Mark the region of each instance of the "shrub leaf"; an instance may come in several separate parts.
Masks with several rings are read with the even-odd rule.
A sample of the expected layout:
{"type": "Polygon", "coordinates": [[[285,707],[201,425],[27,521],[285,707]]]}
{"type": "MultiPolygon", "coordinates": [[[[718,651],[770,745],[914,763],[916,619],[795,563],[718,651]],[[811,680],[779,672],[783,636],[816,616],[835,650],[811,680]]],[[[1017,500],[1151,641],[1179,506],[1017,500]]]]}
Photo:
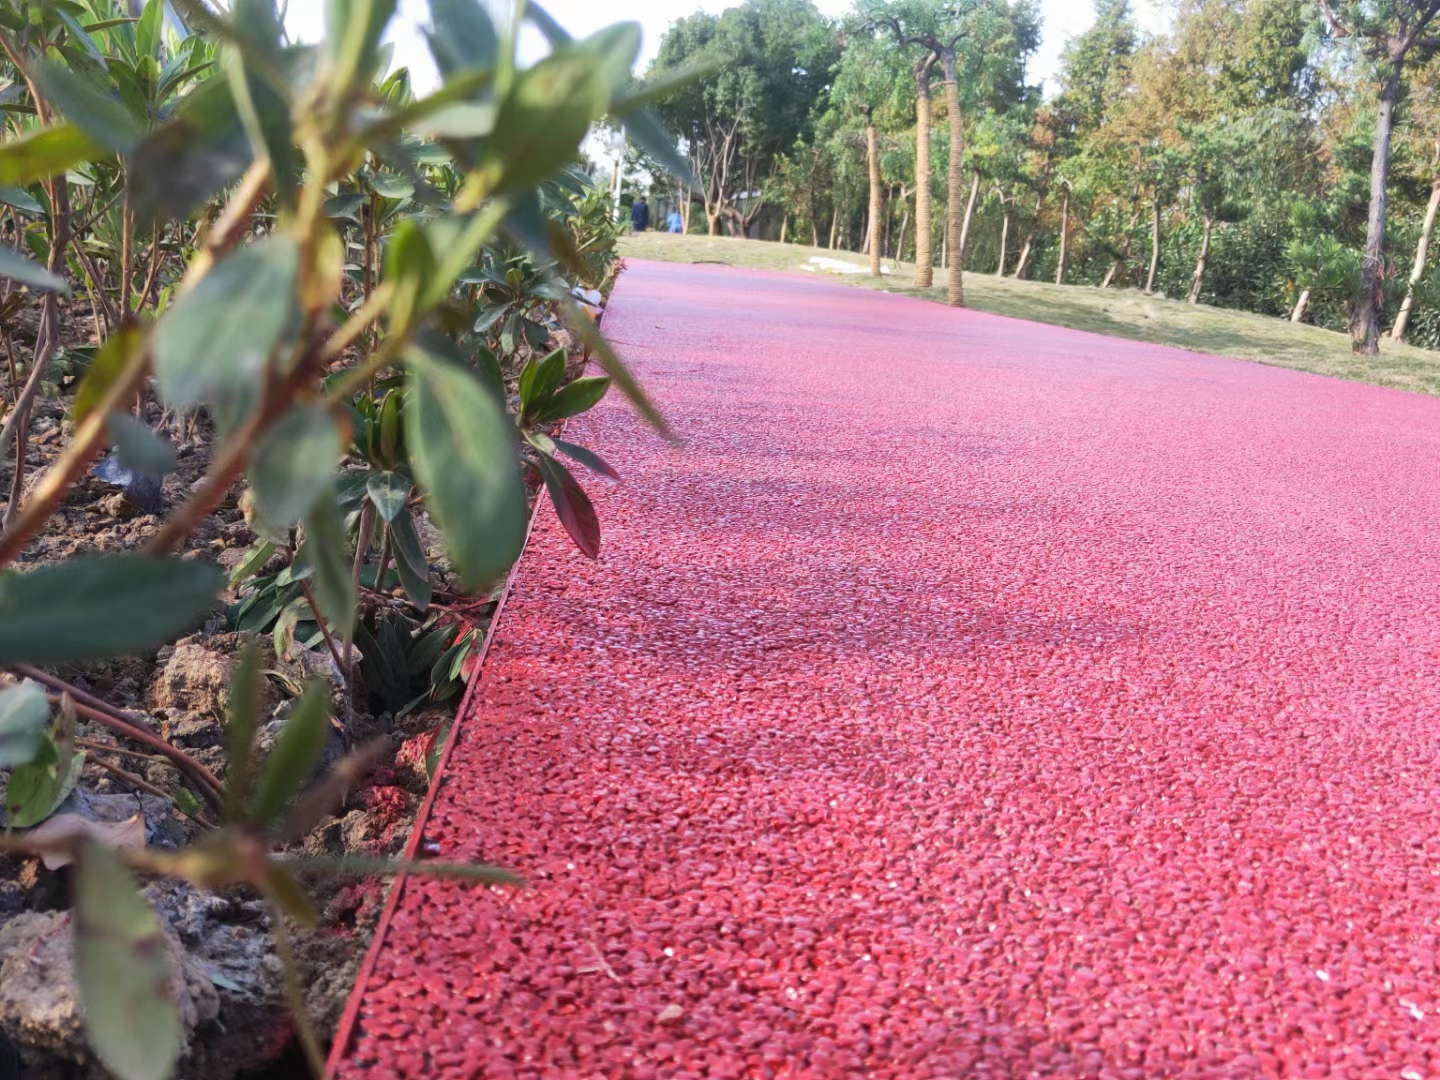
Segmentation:
{"type": "Polygon", "coordinates": [[[75,875],[74,944],[76,974],[88,1040],[104,1064],[122,1080],[164,1080],[171,1075],[182,1045],[181,1017],[172,996],[173,972],[171,955],[156,916],[144,900],[132,875],[109,849],[91,839],[84,846],[75,875]]]}
{"type": "Polygon", "coordinates": [[[520,553],[525,537],[527,503],[513,440],[513,428],[501,405],[472,372],[430,348],[421,347],[410,349],[409,383],[412,394],[411,405],[405,412],[407,441],[415,471],[460,577],[473,588],[488,585],[503,575],[520,553]]]}
{"type": "Polygon", "coordinates": [[[119,656],[162,645],[198,625],[213,605],[224,582],[222,570],[205,562],[127,554],[83,555],[66,562],[0,578],[0,664],[19,662],[45,664],[119,656]]]}

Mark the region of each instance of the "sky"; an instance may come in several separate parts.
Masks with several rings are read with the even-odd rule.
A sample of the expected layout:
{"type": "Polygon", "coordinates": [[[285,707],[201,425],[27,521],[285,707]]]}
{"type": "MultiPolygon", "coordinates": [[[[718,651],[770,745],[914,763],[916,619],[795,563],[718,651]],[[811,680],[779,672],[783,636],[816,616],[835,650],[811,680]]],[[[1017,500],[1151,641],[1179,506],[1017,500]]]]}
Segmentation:
{"type": "MultiPolygon", "coordinates": [[[[621,19],[640,20],[644,30],[644,45],[639,67],[641,71],[655,54],[661,36],[671,22],[698,9],[716,12],[734,5],[734,0],[623,0],[608,3],[603,0],[545,0],[545,8],[574,35],[583,36],[621,19]]],[[[1042,0],[1044,24],[1041,48],[1031,63],[1031,80],[1043,79],[1051,92],[1065,41],[1087,29],[1093,19],[1090,0],[1042,0]]],[[[400,0],[400,14],[390,34],[395,43],[395,63],[410,66],[418,88],[432,86],[435,76],[420,29],[426,22],[427,0],[400,0]]],[[[295,37],[313,42],[323,35],[324,0],[290,0],[287,24],[295,37]]],[[[1133,0],[1137,16],[1143,28],[1153,32],[1163,31],[1169,22],[1164,0],[1133,0]]],[[[850,0],[814,0],[826,14],[839,15],[850,7],[850,0]]]]}

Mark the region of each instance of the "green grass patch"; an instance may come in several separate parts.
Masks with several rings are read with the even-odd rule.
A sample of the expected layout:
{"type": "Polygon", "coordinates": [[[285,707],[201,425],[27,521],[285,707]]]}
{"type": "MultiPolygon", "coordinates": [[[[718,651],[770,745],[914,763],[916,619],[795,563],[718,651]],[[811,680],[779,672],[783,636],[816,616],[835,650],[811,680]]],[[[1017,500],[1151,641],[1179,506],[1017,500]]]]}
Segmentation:
{"type": "MultiPolygon", "coordinates": [[[[965,276],[966,303],[975,310],[1103,334],[1238,358],[1388,387],[1440,395],[1440,353],[1382,340],[1379,357],[1361,357],[1351,353],[1347,335],[1285,320],[1146,295],[1130,289],[1108,289],[998,279],[992,274],[968,272],[965,276]]],[[[746,268],[800,272],[813,255],[865,265],[864,258],[854,253],[771,242],[697,236],[678,236],[653,232],[622,238],[621,253],[628,257],[688,263],[714,263],[746,268]]],[[[944,272],[937,270],[935,287],[921,290],[914,285],[912,264],[887,265],[895,272],[877,280],[865,275],[814,274],[817,278],[944,302],[944,272]]]]}

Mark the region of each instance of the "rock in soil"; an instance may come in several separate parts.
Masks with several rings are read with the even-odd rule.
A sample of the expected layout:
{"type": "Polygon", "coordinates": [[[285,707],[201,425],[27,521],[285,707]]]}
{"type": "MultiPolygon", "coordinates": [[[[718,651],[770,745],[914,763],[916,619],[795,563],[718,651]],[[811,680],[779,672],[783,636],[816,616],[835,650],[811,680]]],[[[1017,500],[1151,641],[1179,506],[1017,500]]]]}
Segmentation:
{"type": "Polygon", "coordinates": [[[151,687],[152,706],[162,723],[177,728],[186,724],[188,720],[223,720],[230,701],[230,680],[237,643],[230,640],[234,635],[225,635],[207,640],[198,634],[177,641],[151,687]]]}
{"type": "MultiPolygon", "coordinates": [[[[95,1060],[85,1042],[72,960],[71,919],[68,912],[34,912],[19,915],[0,928],[0,1029],[20,1054],[21,1074],[29,1080],[55,1080],[109,1076],[95,1060]]],[[[219,996],[208,973],[186,953],[172,930],[165,927],[165,939],[177,973],[172,989],[180,1008],[185,1044],[187,1049],[198,1026],[215,1020],[219,1013],[219,996]]]]}
{"type": "MultiPolygon", "coordinates": [[[[224,769],[224,724],[230,703],[230,680],[235,657],[240,648],[239,637],[233,634],[206,635],[196,634],[177,642],[166,658],[163,650],[164,665],[149,688],[149,704],[159,722],[161,733],[169,742],[186,750],[204,764],[218,772],[224,769]]],[[[279,700],[269,680],[261,680],[261,717],[269,716],[279,700]]],[[[260,640],[262,668],[274,667],[274,658],[267,639],[260,640]]]]}
{"type": "MultiPolygon", "coordinates": [[[[202,891],[182,883],[163,881],[146,887],[145,896],[159,917],[168,947],[180,973],[176,988],[185,1034],[185,1053],[176,1072],[176,1080],[224,1080],[275,1060],[291,1037],[292,1029],[284,1001],[281,967],[270,945],[268,912],[259,900],[202,891]]],[[[89,1080],[108,1076],[85,1044],[71,959],[71,924],[68,910],[20,913],[0,927],[0,1048],[8,1042],[19,1055],[23,1080],[89,1080]]],[[[335,988],[322,986],[313,968],[303,975],[318,1006],[337,995],[335,988]]],[[[353,976],[353,962],[340,955],[338,969],[322,973],[336,981],[353,976]]],[[[0,1080],[6,1078],[0,1052],[0,1080]]]]}
{"type": "Polygon", "coordinates": [[[91,821],[110,824],[123,822],[133,817],[137,812],[143,814],[145,826],[144,838],[147,846],[172,849],[181,845],[187,837],[186,827],[173,811],[169,800],[146,794],[102,794],[77,786],[55,812],[57,816],[63,814],[74,814],[91,821]]]}

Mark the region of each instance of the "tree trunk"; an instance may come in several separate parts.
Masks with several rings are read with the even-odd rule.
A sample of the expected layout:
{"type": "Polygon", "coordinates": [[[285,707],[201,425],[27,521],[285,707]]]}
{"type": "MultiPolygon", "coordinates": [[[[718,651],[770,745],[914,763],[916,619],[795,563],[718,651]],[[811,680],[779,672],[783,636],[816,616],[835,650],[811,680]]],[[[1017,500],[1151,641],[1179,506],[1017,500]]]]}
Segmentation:
{"type": "Polygon", "coordinates": [[[1202,242],[1192,280],[1188,301],[1192,305],[1198,305],[1203,285],[1204,276],[1206,271],[1211,241],[1213,222],[1209,216],[1204,216],[1203,221],[1202,242]]]}
{"type": "Polygon", "coordinates": [[[1062,215],[1060,243],[1057,266],[1056,281],[1057,285],[1063,284],[1066,263],[1068,230],[1068,220],[1071,191],[1067,188],[1064,193],[1062,204],[1062,215]]]}
{"type": "Polygon", "coordinates": [[[1023,279],[1027,270],[1033,250],[1033,246],[1038,226],[1040,213],[1043,206],[1045,195],[1043,191],[1037,198],[1033,219],[1024,239],[1020,256],[1013,277],[1017,280],[1023,279]]]}
{"type": "Polygon", "coordinates": [[[713,212],[713,214],[707,206],[706,213],[708,228],[708,236],[715,237],[720,235],[719,225],[721,216],[719,212],[713,212]]]}
{"type": "Polygon", "coordinates": [[[884,223],[884,236],[881,251],[882,261],[889,254],[893,257],[893,249],[891,245],[893,217],[890,194],[888,187],[882,187],[882,198],[881,219],[884,223]]]}
{"type": "Polygon", "coordinates": [[[903,259],[906,236],[909,224],[909,209],[908,202],[902,203],[903,209],[902,219],[898,235],[898,239],[893,256],[897,271],[903,259]]]}
{"type": "Polygon", "coordinates": [[[1395,340],[1402,339],[1406,331],[1409,319],[1414,306],[1415,289],[1424,273],[1427,259],[1429,243],[1440,204],[1440,176],[1432,182],[1432,189],[1424,220],[1406,295],[1394,325],[1388,335],[1395,340]]]}
{"type": "Polygon", "coordinates": [[[953,48],[944,53],[943,60],[946,99],[950,133],[947,181],[947,220],[946,239],[948,251],[947,301],[952,306],[964,306],[962,251],[961,253],[961,222],[963,129],[957,80],[955,55],[953,48]]]}
{"type": "Polygon", "coordinates": [[[869,176],[869,216],[870,220],[868,233],[869,269],[871,276],[881,277],[881,239],[880,218],[882,210],[881,181],[878,153],[878,130],[868,109],[866,115],[867,160],[869,176]]]}
{"type": "Polygon", "coordinates": [[[832,212],[832,221],[829,234],[828,249],[833,251],[835,248],[837,237],[839,218],[839,210],[838,201],[833,205],[832,212]]]}
{"type": "Polygon", "coordinates": [[[789,216],[787,213],[782,220],[782,227],[780,232],[779,243],[784,244],[786,241],[788,229],[789,216]]]}
{"type": "Polygon", "coordinates": [[[812,165],[809,176],[807,199],[808,218],[811,228],[812,242],[811,247],[819,248],[818,217],[818,211],[816,195],[816,172],[819,160],[819,150],[812,153],[812,165]]]}
{"type": "Polygon", "coordinates": [[[1311,294],[1311,290],[1307,288],[1300,295],[1290,317],[1290,321],[1297,324],[1302,322],[1308,309],[1308,306],[1311,294]]]}
{"type": "Polygon", "coordinates": [[[996,277],[1003,278],[1005,274],[1007,257],[1008,235],[1010,223],[1010,216],[1002,198],[1002,231],[1000,241],[999,261],[996,273],[996,277]]]}
{"type": "Polygon", "coordinates": [[[1139,219],[1141,211],[1137,209],[1132,216],[1126,228],[1119,253],[1113,261],[1102,283],[1101,288],[1107,288],[1111,286],[1120,270],[1127,265],[1133,248],[1133,234],[1134,228],[1139,219]]]}
{"type": "Polygon", "coordinates": [[[1362,270],[1361,294],[1350,325],[1353,352],[1365,355],[1375,355],[1378,351],[1379,322],[1382,303],[1383,258],[1388,162],[1395,107],[1400,92],[1403,57],[1393,62],[1392,70],[1380,94],[1371,177],[1370,202],[1362,270]]]}
{"type": "Polygon", "coordinates": [[[1161,212],[1158,193],[1152,202],[1152,255],[1144,291],[1145,295],[1153,295],[1160,257],[1161,247],[1160,227],[1161,223],[1161,212]]]}
{"type": "Polygon", "coordinates": [[[915,75],[917,95],[916,116],[916,257],[915,286],[927,289],[933,285],[933,212],[931,185],[931,154],[930,139],[931,117],[930,72],[934,59],[928,59],[923,63],[917,63],[915,75]]]}
{"type": "Polygon", "coordinates": [[[962,225],[960,237],[960,264],[963,272],[966,261],[969,234],[974,214],[977,204],[981,178],[980,173],[976,171],[973,178],[972,185],[962,225]]]}
{"type": "Polygon", "coordinates": [[[1026,233],[1015,270],[1012,276],[1014,280],[1020,280],[1024,278],[1032,251],[1034,234],[1033,230],[1026,233]]]}

